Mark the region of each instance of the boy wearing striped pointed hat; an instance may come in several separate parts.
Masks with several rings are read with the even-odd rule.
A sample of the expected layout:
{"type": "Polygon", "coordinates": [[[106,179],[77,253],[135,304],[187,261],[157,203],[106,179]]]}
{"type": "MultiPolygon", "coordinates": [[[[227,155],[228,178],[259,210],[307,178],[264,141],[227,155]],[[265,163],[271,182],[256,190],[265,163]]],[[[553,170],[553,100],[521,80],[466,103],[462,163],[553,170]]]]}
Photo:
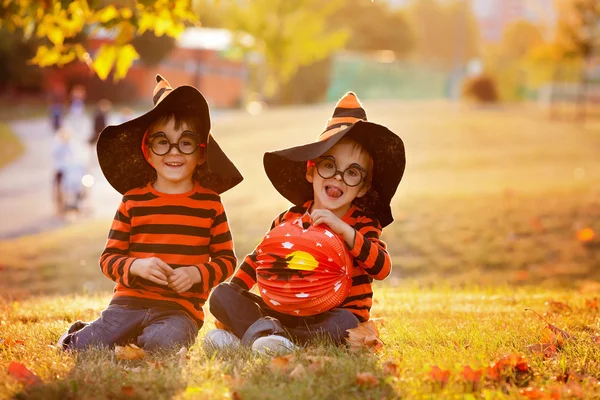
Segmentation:
{"type": "Polygon", "coordinates": [[[90,323],[76,322],[59,338],[59,346],[64,349],[82,350],[91,347],[110,347],[132,343],[149,351],[187,346],[194,342],[204,318],[203,307],[212,288],[232,275],[237,262],[226,214],[219,194],[238,184],[243,178],[210,134],[210,120],[208,104],[200,92],[192,86],[181,86],[173,89],[165,79],[158,74],[153,99],[153,109],[139,117],[115,126],[108,126],[100,134],[97,145],[99,163],[106,179],[123,197],[114,218],[100,262],[101,271],[116,284],[111,302],[98,319],[90,323]]]}
{"type": "Polygon", "coordinates": [[[263,160],[266,173],[277,190],[295,206],[275,217],[270,229],[309,213],[314,225],[325,224],[342,239],[353,261],[352,285],[346,298],[336,307],[316,315],[304,317],[278,312],[277,305],[270,304],[261,297],[248,292],[257,282],[257,263],[259,250],[247,255],[231,281],[216,287],[209,301],[209,308],[223,329],[209,331],[204,344],[210,349],[240,344],[249,345],[257,351],[293,349],[297,344],[303,345],[317,337],[326,337],[335,343],[344,343],[347,330],[369,320],[373,294],[372,281],[385,279],[391,271],[391,259],[380,236],[383,228],[393,221],[390,203],[405,170],[405,153],[403,141],[386,127],[367,121],[366,112],[354,93],[348,92],[337,104],[334,112],[316,142],[266,153],[263,160]]]}

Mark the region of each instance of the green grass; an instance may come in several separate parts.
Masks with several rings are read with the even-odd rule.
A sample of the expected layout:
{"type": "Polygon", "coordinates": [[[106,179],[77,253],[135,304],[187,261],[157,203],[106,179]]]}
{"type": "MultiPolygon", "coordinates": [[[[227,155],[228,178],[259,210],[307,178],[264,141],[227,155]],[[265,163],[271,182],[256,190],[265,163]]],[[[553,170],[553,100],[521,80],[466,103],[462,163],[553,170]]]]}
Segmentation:
{"type": "Polygon", "coordinates": [[[24,150],[24,146],[17,136],[14,133],[8,124],[0,122],[0,142],[2,143],[2,147],[0,149],[0,169],[5,166],[9,164],[18,158],[22,154],[24,150]]]}
{"type": "Polygon", "coordinates": [[[440,288],[400,290],[381,286],[374,314],[380,319],[380,333],[385,345],[378,355],[318,344],[299,351],[288,370],[270,369],[271,357],[255,355],[244,349],[216,356],[206,354],[199,345],[207,329],[213,327],[213,320],[209,318],[196,343],[189,351],[190,358],[181,369],[174,352],[148,356],[144,361],[119,361],[109,349],[76,354],[62,352],[52,347],[59,335],[76,319],[89,320],[95,318],[109,300],[109,295],[50,297],[2,303],[2,339],[22,340],[22,344],[0,345],[0,370],[6,370],[11,361],[23,363],[43,380],[40,385],[25,388],[8,374],[0,374],[0,397],[53,399],[74,398],[127,398],[132,386],[134,398],[262,399],[467,398],[520,398],[519,391],[527,387],[551,389],[560,387],[565,399],[567,388],[584,390],[586,398],[598,398],[600,394],[600,346],[591,339],[600,333],[599,312],[584,303],[593,295],[556,290],[498,288],[485,290],[476,288],[457,290],[440,288]],[[516,382],[510,370],[502,382],[483,378],[475,387],[462,378],[463,367],[468,366],[475,370],[486,368],[496,359],[514,353],[524,354],[531,371],[516,382]],[[546,319],[574,336],[551,359],[527,351],[526,346],[540,342],[545,324],[524,308],[531,308],[545,314],[546,319]],[[429,373],[434,365],[450,372],[449,379],[445,386],[431,378],[429,373]],[[379,381],[373,388],[356,384],[356,373],[372,373],[379,381]],[[555,312],[544,303],[551,300],[567,302],[572,311],[555,312]],[[382,366],[388,361],[396,363],[399,369],[397,376],[389,375],[382,366]],[[332,356],[312,370],[309,356],[332,356]],[[289,377],[289,373],[300,362],[306,371],[300,378],[289,377]],[[577,374],[581,378],[571,378],[569,386],[555,380],[566,373],[577,374]]]}
{"type": "MultiPolygon", "coordinates": [[[[90,221],[46,233],[0,241],[0,290],[6,301],[0,308],[0,338],[24,339],[24,345],[0,346],[0,368],[5,370],[11,361],[23,362],[43,378],[43,385],[25,390],[9,376],[0,377],[0,397],[18,394],[23,398],[122,398],[132,394],[138,398],[300,398],[473,398],[477,399],[520,398],[520,387],[510,379],[503,383],[484,379],[474,388],[460,377],[463,366],[481,369],[503,355],[524,351],[532,370],[521,385],[549,390],[560,383],[552,379],[568,371],[585,377],[579,384],[589,398],[600,398],[600,389],[590,377],[600,378],[600,348],[590,338],[600,332],[599,314],[584,304],[600,292],[600,180],[598,121],[578,125],[546,120],[534,110],[525,108],[472,109],[441,103],[415,103],[365,102],[370,120],[384,123],[403,137],[407,150],[407,169],[392,205],[396,221],[383,232],[393,263],[393,272],[384,285],[376,287],[373,316],[385,318],[381,333],[385,345],[379,356],[320,346],[303,351],[298,356],[308,372],[302,380],[269,370],[269,359],[257,358],[246,350],[222,357],[207,357],[197,344],[191,351],[191,358],[181,371],[172,353],[157,357],[165,363],[159,369],[140,363],[118,361],[108,352],[97,351],[76,356],[48,348],[75,319],[93,320],[109,301],[108,292],[114,285],[99,272],[97,261],[105,242],[111,220],[90,221]],[[539,342],[545,324],[525,308],[547,313],[546,319],[576,336],[550,360],[528,353],[525,346],[539,342]],[[306,354],[330,355],[334,360],[315,373],[309,368],[306,354]],[[427,377],[433,365],[450,371],[449,383],[444,387],[427,377]],[[355,384],[356,372],[371,372],[381,380],[371,389],[355,384]],[[544,304],[546,300],[567,301],[573,312],[551,313],[544,304]],[[382,368],[387,359],[399,364],[402,372],[396,377],[387,376],[382,368]],[[592,229],[597,236],[589,242],[579,240],[577,234],[584,228],[592,229]],[[235,369],[245,378],[228,379],[235,369]]],[[[213,134],[245,176],[245,182],[223,195],[239,258],[253,250],[275,215],[290,205],[272,187],[261,168],[263,151],[313,141],[332,111],[331,104],[317,107],[281,108],[255,118],[235,112],[214,120],[213,134]]],[[[213,325],[210,315],[199,341],[213,325]]],[[[570,398],[563,387],[562,398],[570,398]]]]}

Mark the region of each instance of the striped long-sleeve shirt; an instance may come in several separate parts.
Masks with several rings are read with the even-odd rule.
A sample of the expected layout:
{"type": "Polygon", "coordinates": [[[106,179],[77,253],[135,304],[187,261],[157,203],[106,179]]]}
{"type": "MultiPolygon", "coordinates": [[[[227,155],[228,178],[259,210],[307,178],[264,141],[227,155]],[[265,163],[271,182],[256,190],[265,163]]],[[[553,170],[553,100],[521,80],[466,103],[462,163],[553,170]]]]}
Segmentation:
{"type": "MultiPolygon", "coordinates": [[[[354,261],[354,268],[352,278],[352,286],[348,295],[339,307],[352,312],[362,322],[369,321],[373,295],[372,284],[374,279],[382,280],[388,276],[391,271],[391,259],[386,250],[386,243],[379,239],[382,229],[377,219],[373,216],[368,215],[358,207],[353,204],[349,211],[341,219],[356,230],[354,246],[348,250],[354,261]]],[[[233,275],[232,282],[248,290],[256,284],[257,253],[255,248],[253,253],[246,256],[243,262],[233,275]]],[[[305,214],[312,207],[312,200],[300,206],[295,206],[277,216],[269,229],[271,229],[283,222],[295,219],[305,214]]]]}
{"type": "Polygon", "coordinates": [[[116,283],[111,304],[131,305],[145,307],[157,307],[183,309],[202,327],[204,316],[202,306],[206,302],[211,288],[226,280],[234,271],[237,261],[233,248],[233,242],[224,208],[218,194],[201,186],[196,182],[192,190],[182,194],[165,194],[156,191],[151,184],[128,191],[123,197],[112,224],[105,249],[100,258],[100,266],[103,273],[116,283]],[[174,268],[194,266],[200,271],[201,282],[193,285],[187,292],[178,293],[168,286],[160,285],[130,273],[130,267],[135,259],[157,257],[174,268]]]}

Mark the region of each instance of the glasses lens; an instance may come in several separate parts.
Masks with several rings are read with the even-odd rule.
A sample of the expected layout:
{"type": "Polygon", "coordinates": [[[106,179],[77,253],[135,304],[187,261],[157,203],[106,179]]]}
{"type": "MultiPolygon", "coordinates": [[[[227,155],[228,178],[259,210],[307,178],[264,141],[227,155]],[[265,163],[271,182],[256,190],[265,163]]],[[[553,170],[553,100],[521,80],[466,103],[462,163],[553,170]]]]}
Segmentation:
{"type": "Polygon", "coordinates": [[[317,171],[321,177],[325,178],[329,178],[335,175],[337,168],[335,164],[332,160],[327,159],[323,159],[318,163],[317,167],[317,171]]]}
{"type": "Polygon", "coordinates": [[[167,153],[170,149],[170,144],[168,140],[164,137],[157,137],[152,140],[150,145],[153,152],[158,155],[163,155],[167,153]]]}
{"type": "Polygon", "coordinates": [[[356,186],[362,181],[363,177],[362,173],[359,169],[354,167],[350,167],[344,171],[343,179],[345,183],[349,186],[356,186]]]}
{"type": "Polygon", "coordinates": [[[188,155],[193,153],[197,148],[199,144],[195,138],[189,136],[185,136],[185,137],[180,138],[179,143],[178,141],[179,150],[184,154],[188,155]]]}

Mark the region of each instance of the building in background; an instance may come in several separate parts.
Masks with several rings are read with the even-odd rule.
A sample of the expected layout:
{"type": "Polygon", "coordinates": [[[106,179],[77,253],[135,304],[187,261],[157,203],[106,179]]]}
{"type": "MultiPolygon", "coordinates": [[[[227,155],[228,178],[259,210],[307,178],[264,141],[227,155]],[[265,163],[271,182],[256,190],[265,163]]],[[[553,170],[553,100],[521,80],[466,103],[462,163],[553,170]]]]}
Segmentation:
{"type": "MultiPolygon", "coordinates": [[[[449,3],[455,1],[466,1],[470,3],[474,14],[478,22],[482,40],[485,42],[499,42],[506,26],[513,22],[520,20],[526,20],[544,27],[544,33],[549,36],[555,27],[557,17],[554,2],[556,0],[436,0],[440,3],[449,3]]],[[[419,0],[387,0],[388,4],[393,8],[401,8],[409,6],[411,3],[419,0]]]]}
{"type": "Polygon", "coordinates": [[[520,20],[526,20],[545,28],[542,30],[545,34],[550,35],[556,23],[556,13],[554,5],[554,0],[468,0],[471,1],[473,11],[478,21],[482,39],[486,42],[499,42],[507,25],[520,20]]]}
{"type": "MultiPolygon", "coordinates": [[[[188,28],[177,41],[173,49],[155,66],[150,67],[143,64],[140,60],[136,60],[123,80],[114,83],[111,76],[105,81],[101,81],[88,66],[80,62],[72,63],[62,68],[46,69],[45,86],[49,88],[62,86],[68,88],[81,83],[87,88],[88,98],[91,102],[102,97],[118,102],[126,102],[149,101],[152,97],[156,74],[162,74],[173,87],[188,85],[197,87],[205,96],[211,107],[218,108],[228,108],[240,106],[244,92],[247,72],[244,62],[238,59],[233,59],[227,55],[233,44],[233,34],[226,29],[188,28]]],[[[101,31],[90,39],[89,47],[91,53],[98,50],[102,44],[114,41],[110,32],[101,31]]]]}

